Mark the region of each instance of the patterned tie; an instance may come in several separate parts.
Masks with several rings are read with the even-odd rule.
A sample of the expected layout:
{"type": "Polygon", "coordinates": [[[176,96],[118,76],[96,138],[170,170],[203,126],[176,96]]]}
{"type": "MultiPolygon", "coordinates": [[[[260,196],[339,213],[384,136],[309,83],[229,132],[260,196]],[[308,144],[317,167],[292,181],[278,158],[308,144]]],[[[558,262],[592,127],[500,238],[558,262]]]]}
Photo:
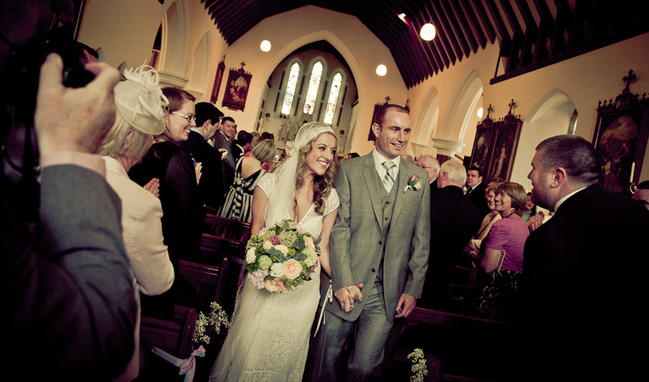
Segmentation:
{"type": "Polygon", "coordinates": [[[382,163],[382,166],[386,169],[386,173],[383,180],[383,184],[388,194],[389,194],[395,182],[393,169],[394,170],[396,168],[396,164],[395,164],[391,161],[386,161],[382,163]]]}

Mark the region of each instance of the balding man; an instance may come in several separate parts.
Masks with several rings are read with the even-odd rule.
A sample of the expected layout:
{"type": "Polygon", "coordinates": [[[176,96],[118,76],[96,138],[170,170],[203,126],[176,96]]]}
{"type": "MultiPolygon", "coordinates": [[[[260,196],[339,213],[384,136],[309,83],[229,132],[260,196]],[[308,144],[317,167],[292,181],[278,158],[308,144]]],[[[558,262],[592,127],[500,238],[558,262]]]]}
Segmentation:
{"type": "Polygon", "coordinates": [[[522,278],[518,290],[520,294],[519,316],[514,322],[515,343],[508,345],[514,353],[508,364],[515,366],[513,380],[632,380],[644,371],[644,354],[637,349],[646,343],[644,304],[646,297],[646,243],[644,239],[649,231],[649,211],[629,198],[608,194],[601,186],[602,178],[601,169],[595,150],[589,142],[578,136],[563,135],[546,139],[537,146],[528,178],[532,181],[532,202],[554,212],[554,217],[530,234],[525,246],[522,278]]]}
{"type": "Polygon", "coordinates": [[[419,167],[423,169],[428,173],[431,191],[431,198],[433,193],[438,187],[437,180],[440,169],[439,161],[435,158],[429,155],[422,155],[417,159],[416,164],[419,167]]]}

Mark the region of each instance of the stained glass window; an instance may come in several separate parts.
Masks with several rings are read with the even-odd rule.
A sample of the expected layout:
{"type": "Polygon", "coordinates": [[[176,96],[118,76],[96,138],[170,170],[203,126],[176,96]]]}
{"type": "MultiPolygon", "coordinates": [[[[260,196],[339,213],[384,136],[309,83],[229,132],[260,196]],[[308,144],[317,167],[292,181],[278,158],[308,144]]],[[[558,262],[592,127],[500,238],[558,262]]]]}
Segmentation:
{"type": "Polygon", "coordinates": [[[322,62],[318,61],[313,65],[311,77],[309,83],[304,108],[304,114],[312,115],[314,108],[319,88],[320,81],[322,76],[323,68],[322,62]]]}
{"type": "Polygon", "coordinates": [[[289,115],[291,110],[292,104],[294,97],[297,83],[299,76],[300,70],[300,66],[296,61],[291,67],[289,76],[287,82],[284,98],[282,105],[281,114],[285,115],[289,115]]]}
{"type": "Polygon", "coordinates": [[[340,93],[342,82],[342,77],[341,73],[338,73],[334,76],[330,91],[326,111],[324,121],[324,123],[328,124],[332,124],[337,105],[338,97],[340,93]]]}

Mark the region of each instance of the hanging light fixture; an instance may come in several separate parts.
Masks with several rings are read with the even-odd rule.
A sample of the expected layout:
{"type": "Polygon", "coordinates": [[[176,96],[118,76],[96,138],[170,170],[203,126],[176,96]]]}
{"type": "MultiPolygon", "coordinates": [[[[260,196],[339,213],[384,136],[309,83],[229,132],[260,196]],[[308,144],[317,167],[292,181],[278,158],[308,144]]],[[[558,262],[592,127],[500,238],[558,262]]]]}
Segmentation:
{"type": "Polygon", "coordinates": [[[436,30],[435,26],[431,23],[427,23],[422,26],[422,27],[420,31],[420,36],[423,40],[430,41],[434,39],[436,35],[436,30]]]}
{"type": "Polygon", "coordinates": [[[271,45],[270,41],[266,40],[263,40],[260,45],[260,49],[264,52],[269,52],[271,49],[271,45]]]}
{"type": "Polygon", "coordinates": [[[379,64],[376,69],[376,74],[379,76],[385,76],[387,73],[387,67],[383,64],[379,64]]]}
{"type": "Polygon", "coordinates": [[[478,118],[482,118],[483,116],[483,109],[482,107],[478,109],[477,114],[478,118]]]}

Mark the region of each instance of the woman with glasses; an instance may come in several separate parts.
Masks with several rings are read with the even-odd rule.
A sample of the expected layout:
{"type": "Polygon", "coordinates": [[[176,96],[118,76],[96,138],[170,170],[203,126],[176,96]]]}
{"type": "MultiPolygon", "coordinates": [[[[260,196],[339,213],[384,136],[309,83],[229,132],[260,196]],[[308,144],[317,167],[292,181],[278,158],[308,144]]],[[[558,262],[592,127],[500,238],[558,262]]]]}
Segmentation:
{"type": "MultiPolygon", "coordinates": [[[[163,208],[162,226],[164,242],[168,247],[169,255],[177,275],[180,258],[189,258],[199,250],[204,216],[204,211],[198,190],[197,173],[200,177],[200,164],[194,164],[191,157],[180,147],[180,142],[187,140],[191,128],[195,126],[195,114],[194,97],[186,91],[168,86],[162,90],[169,102],[164,120],[166,129],[160,134],[155,136],[153,144],[140,164],[133,166],[129,173],[130,178],[140,185],[145,185],[153,178],[159,178],[159,198],[163,208]]],[[[172,298],[173,286],[170,291],[157,297],[142,296],[142,315],[170,318],[174,313],[174,302],[172,298]]]]}

